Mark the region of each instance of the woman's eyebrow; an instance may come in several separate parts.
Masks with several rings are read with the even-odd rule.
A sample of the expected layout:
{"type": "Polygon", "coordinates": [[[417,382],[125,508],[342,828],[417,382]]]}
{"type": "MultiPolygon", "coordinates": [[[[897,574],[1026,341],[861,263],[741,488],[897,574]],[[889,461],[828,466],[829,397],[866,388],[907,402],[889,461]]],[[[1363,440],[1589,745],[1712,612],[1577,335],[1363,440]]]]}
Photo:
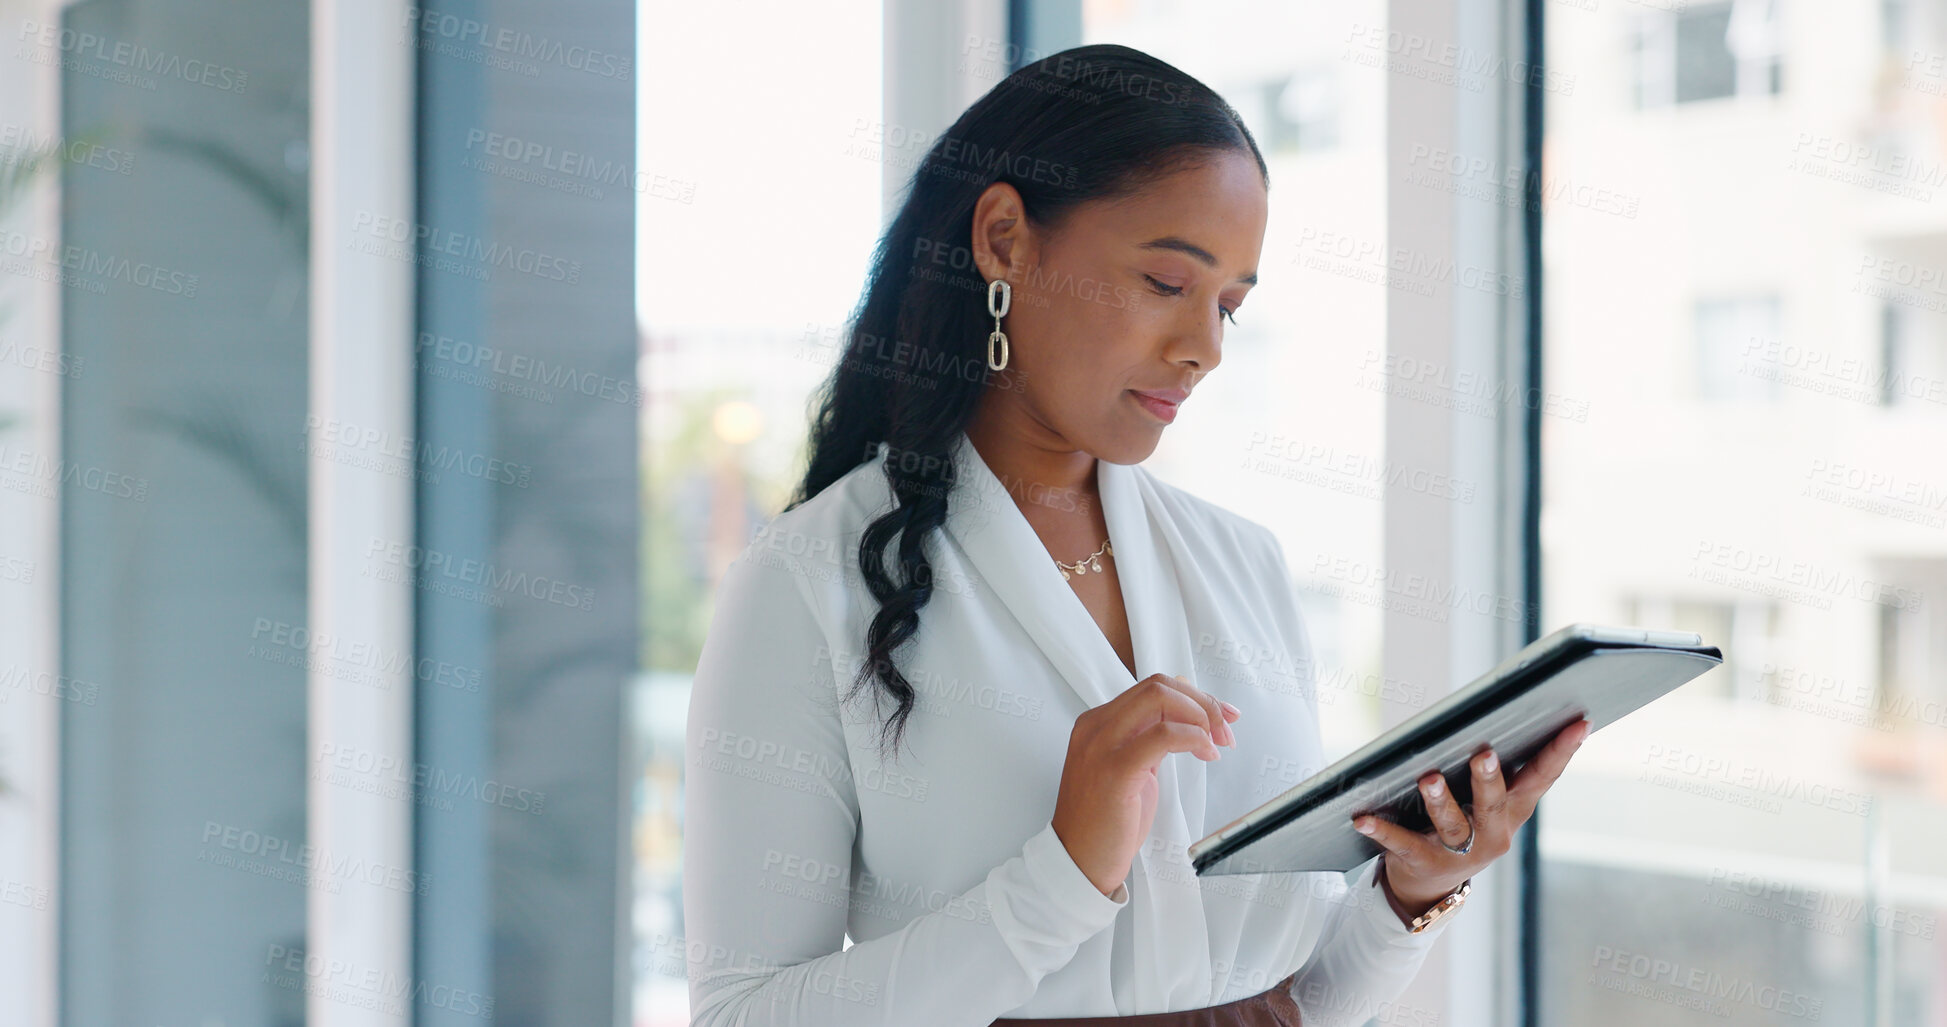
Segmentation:
{"type": "MultiPolygon", "coordinates": [[[[1180,237],[1174,236],[1166,236],[1139,245],[1139,248],[1171,250],[1184,253],[1213,268],[1217,266],[1218,261],[1209,251],[1180,237]]],[[[1255,285],[1258,280],[1256,273],[1252,271],[1238,277],[1236,281],[1240,283],[1255,285]]]]}

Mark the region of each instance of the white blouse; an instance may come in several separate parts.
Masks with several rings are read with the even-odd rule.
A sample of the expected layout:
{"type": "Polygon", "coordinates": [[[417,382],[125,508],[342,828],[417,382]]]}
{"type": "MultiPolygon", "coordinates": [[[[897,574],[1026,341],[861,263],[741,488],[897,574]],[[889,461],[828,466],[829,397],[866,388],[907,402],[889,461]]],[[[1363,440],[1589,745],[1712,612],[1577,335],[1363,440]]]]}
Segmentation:
{"type": "MultiPolygon", "coordinates": [[[[876,683],[840,704],[864,658],[866,631],[876,607],[856,568],[861,531],[894,503],[880,459],[865,461],[809,501],[772,519],[726,572],[693,685],[687,728],[683,905],[693,1024],[984,1027],[997,1017],[1111,1016],[1197,1009],[1257,994],[1299,970],[1291,989],[1308,1027],[1359,1023],[1388,1011],[1453,916],[1416,935],[1399,922],[1376,882],[1376,856],[1350,871],[1196,876],[1186,847],[1322,768],[1310,648],[1280,544],[1267,528],[1158,480],[1141,466],[1098,462],[1098,484],[1139,672],[1131,676],[1004,486],[961,433],[945,531],[927,541],[935,590],[895,662],[918,693],[898,759],[879,757],[878,730],[891,703],[875,703],[876,683]],[[1114,897],[1102,895],[1074,862],[1050,825],[1074,718],[1154,672],[1174,673],[1240,708],[1235,745],[1210,764],[1186,752],[1163,758],[1153,830],[1114,897]]],[[[1024,500],[1072,506],[1073,498],[1034,494],[1024,500]]]]}

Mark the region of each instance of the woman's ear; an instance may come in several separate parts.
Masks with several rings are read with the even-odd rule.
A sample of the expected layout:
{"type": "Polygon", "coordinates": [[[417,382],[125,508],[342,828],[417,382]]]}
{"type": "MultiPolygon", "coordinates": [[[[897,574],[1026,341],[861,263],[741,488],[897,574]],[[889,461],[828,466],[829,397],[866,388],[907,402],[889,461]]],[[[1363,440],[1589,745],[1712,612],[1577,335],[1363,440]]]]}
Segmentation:
{"type": "Polygon", "coordinates": [[[1034,239],[1020,195],[1012,184],[997,181],[986,188],[976,202],[971,225],[972,260],[987,281],[1003,278],[1017,284],[1033,260],[1034,239]]]}

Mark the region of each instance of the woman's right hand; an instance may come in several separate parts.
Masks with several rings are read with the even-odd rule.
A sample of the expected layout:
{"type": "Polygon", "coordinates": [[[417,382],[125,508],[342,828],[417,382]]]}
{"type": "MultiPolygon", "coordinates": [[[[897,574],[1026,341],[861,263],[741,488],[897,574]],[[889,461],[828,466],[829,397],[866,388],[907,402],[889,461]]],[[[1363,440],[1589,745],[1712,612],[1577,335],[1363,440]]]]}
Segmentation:
{"type": "Polygon", "coordinates": [[[1165,754],[1190,751],[1206,761],[1220,758],[1217,745],[1235,746],[1230,724],[1239,716],[1182,678],[1158,673],[1147,677],[1110,700],[1079,715],[1071,733],[1052,824],[1071,857],[1103,894],[1110,895],[1127,879],[1135,854],[1149,834],[1157,804],[1158,788],[1157,768],[1165,754]]]}

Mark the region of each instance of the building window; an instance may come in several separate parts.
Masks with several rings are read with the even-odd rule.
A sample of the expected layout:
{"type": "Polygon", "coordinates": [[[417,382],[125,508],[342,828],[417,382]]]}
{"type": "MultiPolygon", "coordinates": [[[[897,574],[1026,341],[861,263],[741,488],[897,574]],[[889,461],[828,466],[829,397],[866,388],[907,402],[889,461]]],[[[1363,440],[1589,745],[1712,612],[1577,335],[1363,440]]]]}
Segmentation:
{"type": "Polygon", "coordinates": [[[1890,53],[1897,52],[1905,48],[1905,42],[1910,38],[1913,14],[1911,0],[1880,0],[1881,43],[1884,50],[1890,53]]]}
{"type": "Polygon", "coordinates": [[[1739,96],[1777,95],[1782,87],[1779,27],[1775,0],[1736,0],[1692,5],[1672,4],[1672,9],[1647,11],[1637,23],[1633,43],[1637,108],[1650,108],[1739,96]]]}
{"type": "Polygon", "coordinates": [[[1913,317],[1910,308],[1889,302],[1882,306],[1880,318],[1880,366],[1874,373],[1880,406],[1902,406],[1912,409],[1928,408],[1947,392],[1947,346],[1939,335],[1920,319],[1913,317]]]}
{"type": "Polygon", "coordinates": [[[1889,406],[1895,403],[1899,394],[1895,381],[1896,377],[1907,363],[1902,352],[1908,340],[1904,315],[1901,308],[1890,302],[1882,306],[1880,322],[1881,363],[1884,373],[1880,381],[1879,400],[1881,406],[1889,406]]]}
{"type": "Polygon", "coordinates": [[[1697,300],[1693,313],[1696,365],[1695,390],[1697,398],[1707,401],[1769,401],[1778,397],[1782,347],[1780,336],[1780,306],[1776,295],[1747,296],[1697,300]]]}
{"type": "Polygon", "coordinates": [[[1782,702],[1776,692],[1775,669],[1771,656],[1779,625],[1777,604],[1764,600],[1726,600],[1677,598],[1666,596],[1636,596],[1629,601],[1628,614],[1630,625],[1653,629],[1697,632],[1706,644],[1718,646],[1723,651],[1724,664],[1700,676],[1689,688],[1693,692],[1713,695],[1730,700],[1782,702]]]}
{"type": "Polygon", "coordinates": [[[1920,727],[1938,720],[1929,713],[1939,710],[1938,701],[1947,697],[1937,670],[1940,664],[1933,650],[1940,644],[1927,634],[1929,616],[1925,609],[1906,609],[1897,598],[1924,591],[1911,578],[1894,587],[1902,590],[1880,599],[1876,606],[1874,706],[1889,729],[1920,727]]]}
{"type": "Polygon", "coordinates": [[[1338,116],[1341,105],[1338,81],[1332,68],[1307,68],[1265,85],[1268,137],[1264,144],[1268,150],[1312,152],[1334,148],[1339,140],[1338,116]]]}

